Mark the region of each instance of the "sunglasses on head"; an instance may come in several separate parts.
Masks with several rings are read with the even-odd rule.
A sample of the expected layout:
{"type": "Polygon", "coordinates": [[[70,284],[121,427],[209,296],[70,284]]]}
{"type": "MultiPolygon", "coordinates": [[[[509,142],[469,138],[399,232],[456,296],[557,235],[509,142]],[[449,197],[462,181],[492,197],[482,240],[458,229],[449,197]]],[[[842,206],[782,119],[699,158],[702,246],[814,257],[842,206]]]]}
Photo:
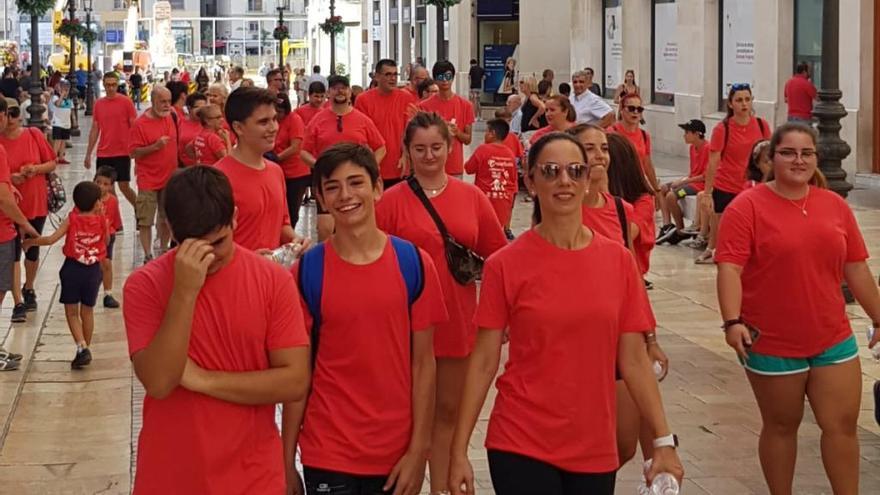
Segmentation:
{"type": "Polygon", "coordinates": [[[731,90],[735,92],[736,91],[747,90],[751,90],[750,84],[748,83],[736,83],[731,86],[731,90]]]}
{"type": "Polygon", "coordinates": [[[644,107],[640,106],[639,106],[630,105],[625,107],[626,110],[631,113],[643,113],[645,109],[644,107]]]}
{"type": "Polygon", "coordinates": [[[588,168],[587,164],[578,163],[574,163],[566,165],[562,165],[555,163],[550,162],[538,165],[538,169],[543,177],[548,180],[555,180],[559,178],[563,169],[564,169],[571,180],[578,180],[583,179],[586,175],[588,168]]]}
{"type": "Polygon", "coordinates": [[[454,79],[454,75],[452,72],[448,71],[443,73],[439,74],[434,78],[437,80],[446,82],[451,81],[454,79]]]}

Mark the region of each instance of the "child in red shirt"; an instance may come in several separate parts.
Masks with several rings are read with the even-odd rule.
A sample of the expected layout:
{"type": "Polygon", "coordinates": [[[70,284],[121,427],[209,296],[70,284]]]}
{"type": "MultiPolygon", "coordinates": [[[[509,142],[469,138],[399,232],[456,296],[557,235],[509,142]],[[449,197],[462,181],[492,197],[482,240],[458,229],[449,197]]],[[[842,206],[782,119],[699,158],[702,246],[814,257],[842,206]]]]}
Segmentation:
{"type": "Polygon", "coordinates": [[[232,147],[229,134],[222,126],[223,118],[222,111],[218,105],[206,105],[198,110],[198,115],[203,129],[195,137],[190,145],[192,149],[189,155],[194,158],[196,164],[207,165],[213,165],[228,154],[232,147]]]}
{"type": "Polygon", "coordinates": [[[103,192],[101,198],[108,226],[108,237],[106,258],[101,262],[104,294],[103,303],[104,308],[119,308],[119,302],[114,298],[112,290],[113,282],[113,271],[112,267],[113,253],[116,237],[116,233],[122,226],[122,222],[118,200],[113,193],[116,174],[114,167],[102,166],[96,172],[95,182],[103,192]]]}
{"type": "Polygon", "coordinates": [[[25,249],[33,245],[46,246],[53,244],[66,234],[65,243],[62,252],[66,256],[60,272],[61,288],[60,303],[64,305],[67,322],[77,347],[75,356],[71,363],[71,368],[79,369],[90,364],[92,359],[89,347],[94,329],[93,311],[102,279],[101,262],[105,259],[107,250],[108,226],[101,199],[102,192],[100,187],[93,182],[83,181],[74,188],[73,197],[75,207],[52,235],[26,240],[22,243],[25,249]]]}
{"type": "MultiPolygon", "coordinates": [[[[708,164],[709,152],[708,144],[705,138],[706,128],[704,123],[696,118],[678,126],[684,131],[684,142],[690,145],[690,168],[688,176],[668,183],[661,186],[661,199],[660,204],[663,222],[657,240],[658,245],[665,242],[675,245],[683,240],[693,236],[684,232],[684,218],[679,202],[688,196],[694,196],[704,190],[705,184],[705,172],[708,164]]],[[[701,225],[694,221],[695,226],[701,225]]]]}
{"type": "Polygon", "coordinates": [[[488,120],[483,144],[478,147],[465,165],[465,171],[469,174],[475,174],[475,185],[488,197],[491,204],[501,225],[505,227],[505,235],[512,240],[513,235],[510,229],[510,222],[514,200],[517,188],[516,157],[503,142],[509,134],[509,126],[504,120],[498,119],[488,120]]]}

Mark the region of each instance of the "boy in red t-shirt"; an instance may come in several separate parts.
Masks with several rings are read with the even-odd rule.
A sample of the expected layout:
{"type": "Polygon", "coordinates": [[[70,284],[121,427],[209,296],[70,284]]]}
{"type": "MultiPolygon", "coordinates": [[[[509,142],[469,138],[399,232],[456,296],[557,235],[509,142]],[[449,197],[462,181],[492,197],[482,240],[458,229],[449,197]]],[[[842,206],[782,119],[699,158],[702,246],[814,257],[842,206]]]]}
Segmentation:
{"type": "Polygon", "coordinates": [[[285,474],[280,437],[275,421],[275,404],[305,399],[309,380],[308,340],[294,280],[284,268],[234,243],[235,206],[230,181],[216,167],[189,167],[175,174],[166,186],[167,221],[179,246],[131,274],[125,284],[123,314],[133,368],[145,390],[143,424],[139,438],[134,494],[285,493],[285,474]]]}
{"type": "Polygon", "coordinates": [[[500,223],[505,229],[506,236],[510,241],[514,237],[510,228],[510,223],[513,205],[517,188],[517,181],[516,158],[509,148],[503,143],[509,134],[509,125],[504,120],[494,119],[487,122],[484,138],[484,143],[476,149],[465,165],[465,171],[469,174],[475,174],[475,184],[489,199],[500,223]]]}
{"type": "Polygon", "coordinates": [[[116,176],[115,168],[107,166],[101,166],[96,173],[95,182],[101,190],[102,194],[101,198],[108,226],[108,236],[106,257],[101,263],[104,294],[103,299],[103,307],[112,309],[119,308],[119,302],[114,298],[112,290],[113,280],[112,260],[116,237],[116,233],[122,226],[122,220],[118,200],[112,192],[116,176]]]}
{"type": "Polygon", "coordinates": [[[282,436],[289,483],[300,484],[293,464],[299,444],[307,486],[327,484],[352,493],[418,493],[421,488],[431,438],[435,376],[433,342],[434,326],[448,319],[438,275],[430,256],[407,241],[386,235],[376,225],[375,203],[382,194],[378,165],[370,150],[353,143],[341,143],[327,149],[315,163],[315,178],[319,177],[318,198],[335,221],[335,231],[327,241],[308,252],[292,270],[301,287],[302,305],[307,309],[306,318],[313,330],[316,359],[309,401],[284,405],[282,436]],[[342,396],[350,407],[338,408],[333,405],[342,396]],[[358,291],[365,286],[383,287],[380,291],[358,291]],[[321,298],[311,297],[320,283],[321,298]]]}
{"type": "Polygon", "coordinates": [[[60,303],[64,305],[68,326],[76,345],[76,354],[71,363],[71,368],[79,369],[90,364],[92,359],[89,347],[94,329],[93,311],[102,279],[101,262],[105,259],[107,250],[108,226],[101,199],[102,192],[99,186],[93,182],[84,181],[76,185],[73,191],[74,208],[52,235],[25,240],[22,247],[26,249],[32,246],[47,246],[53,244],[66,235],[63,251],[65,260],[60,271],[61,292],[60,303]]]}
{"type": "MultiPolygon", "coordinates": [[[[667,243],[674,245],[694,235],[683,232],[684,223],[683,214],[679,202],[688,196],[695,196],[703,190],[705,185],[705,172],[708,164],[709,152],[708,143],[705,139],[706,127],[702,120],[694,119],[678,126],[684,131],[684,142],[689,145],[690,163],[689,176],[661,185],[661,199],[660,203],[663,225],[656,240],[657,244],[667,243]]],[[[699,224],[695,221],[695,230],[700,230],[699,224]]]]}
{"type": "Polygon", "coordinates": [[[472,126],[475,120],[473,107],[469,101],[453,93],[453,84],[456,72],[454,65],[448,61],[442,60],[435,63],[432,69],[432,75],[439,89],[439,93],[419,103],[419,107],[424,111],[437,113],[445,120],[450,133],[453,139],[450,153],[446,163],[446,170],[449,175],[459,178],[463,175],[464,153],[464,145],[470,145],[472,141],[472,126]]]}

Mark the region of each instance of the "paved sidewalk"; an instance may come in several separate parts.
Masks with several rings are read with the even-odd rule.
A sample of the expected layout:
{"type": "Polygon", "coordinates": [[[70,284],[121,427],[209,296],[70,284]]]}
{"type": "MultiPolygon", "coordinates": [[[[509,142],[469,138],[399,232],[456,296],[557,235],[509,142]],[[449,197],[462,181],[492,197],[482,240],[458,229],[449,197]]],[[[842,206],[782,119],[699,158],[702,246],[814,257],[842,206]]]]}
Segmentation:
{"type": "MultiPolygon", "coordinates": [[[[8,326],[12,296],[8,296],[0,312],[0,341],[9,349],[26,355],[21,371],[0,373],[0,493],[31,494],[122,494],[131,492],[134,444],[140,425],[140,389],[129,364],[121,311],[97,308],[93,363],[87,370],[72,372],[68,365],[74,351],[58,297],[58,272],[62,258],[60,244],[42,251],[42,265],[36,285],[40,306],[27,323],[8,326]]],[[[693,265],[694,250],[663,246],[655,249],[650,276],[656,287],[650,294],[660,327],[660,339],[672,362],[670,377],[661,385],[667,414],[682,443],[680,452],[688,474],[684,494],[766,494],[757,457],[757,437],[760,427],[759,415],[746,379],[720,334],[714,288],[714,268],[693,265]]],[[[867,349],[862,350],[864,394],[859,433],[861,444],[861,493],[880,493],[880,427],[874,422],[869,386],[880,377],[880,364],[870,359],[867,349]]],[[[831,494],[819,457],[819,431],[809,409],[801,429],[795,493],[800,495],[831,494]]],[[[117,240],[115,267],[117,297],[125,277],[141,259],[135,250],[136,236],[131,206],[121,201],[126,230],[117,240]]],[[[485,407],[472,442],[471,456],[478,474],[479,493],[492,493],[483,441],[492,400],[485,407]]],[[[85,137],[75,138],[71,165],[58,167],[69,192],[77,181],[92,177],[81,165],[85,137]]],[[[870,248],[880,247],[880,210],[856,206],[856,214],[870,248]]],[[[634,493],[640,467],[632,462],[619,473],[618,494],[634,493]]],[[[686,168],[677,158],[657,157],[661,176],[675,176],[686,168]]],[[[515,231],[527,229],[531,204],[516,202],[515,231]]],[[[849,307],[860,342],[864,344],[864,315],[857,306],[849,307]]],[[[302,229],[314,229],[314,206],[309,206],[302,229]]],[[[871,262],[875,273],[880,272],[880,257],[871,262]]],[[[82,118],[83,136],[87,135],[89,119],[82,118]]]]}

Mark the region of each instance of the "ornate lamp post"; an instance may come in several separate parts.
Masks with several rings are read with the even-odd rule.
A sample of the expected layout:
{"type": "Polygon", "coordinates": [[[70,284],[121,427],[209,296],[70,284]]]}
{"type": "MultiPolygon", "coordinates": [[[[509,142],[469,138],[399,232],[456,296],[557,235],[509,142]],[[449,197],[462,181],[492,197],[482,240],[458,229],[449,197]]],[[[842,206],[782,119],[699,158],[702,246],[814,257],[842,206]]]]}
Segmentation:
{"type": "MultiPolygon", "coordinates": [[[[335,32],[330,35],[330,74],[335,76],[336,72],[336,34],[335,32]]],[[[332,20],[335,16],[335,0],[330,0],[330,17],[332,20]]]]}
{"type": "Polygon", "coordinates": [[[49,10],[53,8],[54,0],[16,0],[18,10],[30,16],[31,34],[30,42],[31,48],[31,76],[28,91],[30,96],[31,104],[26,110],[29,112],[30,116],[27,122],[27,126],[42,128],[43,124],[42,117],[46,107],[40,103],[43,91],[40,75],[41,75],[39,33],[39,19],[49,10]]]}
{"type": "Polygon", "coordinates": [[[278,41],[278,65],[279,69],[284,68],[284,61],[283,44],[285,39],[287,39],[287,29],[284,23],[284,11],[289,9],[289,0],[278,0],[277,11],[278,9],[278,24],[275,37],[278,41]]]}
{"type": "MultiPolygon", "coordinates": [[[[78,94],[76,80],[76,38],[75,29],[69,32],[69,40],[70,47],[69,51],[70,65],[68,76],[70,84],[70,96],[73,102],[73,109],[71,115],[71,136],[79,136],[80,132],[78,124],[78,94]]],[[[75,0],[68,0],[68,10],[70,24],[74,25],[78,23],[75,16],[76,10],[75,0]]]]}
{"type": "Polygon", "coordinates": [[[323,22],[319,24],[319,28],[326,34],[330,35],[330,75],[336,75],[336,36],[344,31],[345,27],[345,23],[342,22],[341,16],[337,16],[335,13],[335,0],[330,0],[330,16],[323,22]]]}
{"type": "Polygon", "coordinates": [[[93,71],[92,60],[92,44],[95,38],[95,32],[91,26],[91,15],[93,8],[93,0],[83,0],[83,8],[86,13],[86,30],[84,31],[83,38],[87,44],[87,68],[88,72],[87,79],[85,100],[86,104],[85,115],[90,117],[93,113],[94,97],[92,75],[93,71]]]}

